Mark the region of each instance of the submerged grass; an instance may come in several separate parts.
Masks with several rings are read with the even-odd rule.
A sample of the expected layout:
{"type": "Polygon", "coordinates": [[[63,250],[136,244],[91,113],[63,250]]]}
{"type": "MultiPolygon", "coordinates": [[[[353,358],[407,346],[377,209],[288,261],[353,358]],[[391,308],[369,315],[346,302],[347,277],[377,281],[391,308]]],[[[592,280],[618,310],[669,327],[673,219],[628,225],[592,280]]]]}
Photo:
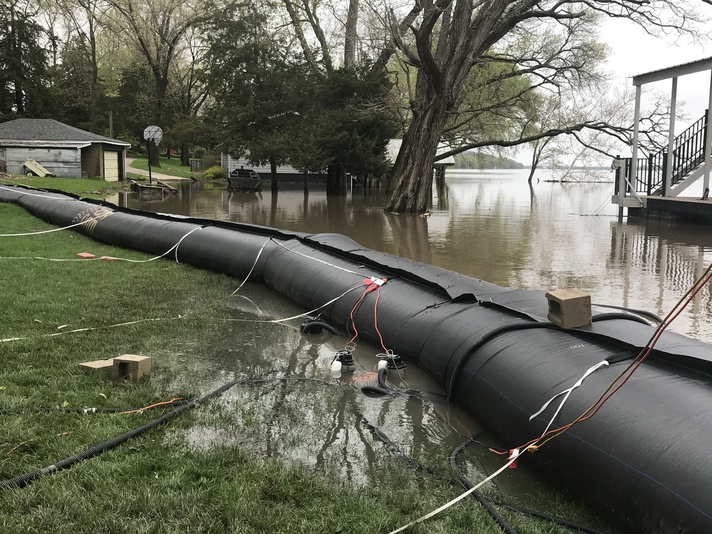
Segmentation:
{"type": "MultiPolygon", "coordinates": [[[[78,252],[146,260],[146,255],[98,243],[79,234],[70,231],[26,237],[0,237],[0,283],[3,288],[0,339],[20,338],[0,343],[0,481],[41,468],[150,421],[164,412],[153,410],[130,414],[102,413],[87,415],[67,410],[76,408],[135,409],[175,397],[191,398],[198,393],[188,386],[176,391],[169,350],[177,340],[196,339],[218,319],[220,311],[211,305],[236,288],[234,279],[163,260],[146,263],[87,261],[57,262],[33,258],[73,259],[78,252]],[[78,363],[127,353],[144,354],[159,346],[165,347],[154,360],[151,378],[138,383],[113,381],[100,374],[85,374],[78,369],[78,363]],[[164,319],[116,327],[117,323],[159,318],[164,319]],[[78,333],[61,334],[74,328],[96,328],[78,333]]],[[[434,477],[415,471],[395,457],[385,455],[381,461],[389,478],[375,487],[348,487],[330,474],[286,466],[274,460],[259,459],[236,445],[220,445],[198,450],[188,445],[182,432],[197,423],[197,411],[211,409],[210,402],[110,451],[55,474],[43,477],[24,488],[0,490],[0,533],[30,532],[83,533],[107,532],[366,533],[387,532],[441,505],[461,492],[443,458],[434,477]]],[[[482,508],[468,500],[408,532],[425,533],[500,532],[482,508]]],[[[52,228],[15,205],[0,204],[0,233],[32,232],[52,228]]],[[[523,533],[564,533],[565,528],[510,514],[513,525],[523,533]]]]}

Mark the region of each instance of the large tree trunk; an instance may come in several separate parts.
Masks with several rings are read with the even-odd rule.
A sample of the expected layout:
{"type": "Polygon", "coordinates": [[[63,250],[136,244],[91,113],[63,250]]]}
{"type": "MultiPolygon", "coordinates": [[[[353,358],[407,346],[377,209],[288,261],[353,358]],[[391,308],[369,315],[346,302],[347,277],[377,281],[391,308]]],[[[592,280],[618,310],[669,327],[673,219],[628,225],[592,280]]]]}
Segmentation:
{"type": "Polygon", "coordinates": [[[385,209],[388,212],[399,212],[422,213],[427,210],[432,197],[432,187],[435,157],[441,135],[445,126],[447,105],[444,98],[436,96],[434,91],[427,91],[423,113],[417,113],[403,140],[402,146],[395,164],[389,189],[390,193],[385,209]]]}
{"type": "Polygon", "coordinates": [[[271,191],[274,196],[275,199],[278,192],[277,167],[277,164],[275,156],[270,156],[269,159],[271,175],[271,191]]]}
{"type": "Polygon", "coordinates": [[[328,166],[327,183],[327,195],[343,195],[347,193],[346,180],[346,173],[344,167],[339,164],[333,164],[328,166]]]}
{"type": "Polygon", "coordinates": [[[359,4],[359,0],[350,0],[345,29],[344,64],[344,68],[349,69],[353,69],[356,64],[356,52],[358,35],[357,34],[359,4]]]}
{"type": "Polygon", "coordinates": [[[181,142],[181,155],[180,157],[181,161],[181,166],[190,166],[190,148],[188,142],[181,142]]]}

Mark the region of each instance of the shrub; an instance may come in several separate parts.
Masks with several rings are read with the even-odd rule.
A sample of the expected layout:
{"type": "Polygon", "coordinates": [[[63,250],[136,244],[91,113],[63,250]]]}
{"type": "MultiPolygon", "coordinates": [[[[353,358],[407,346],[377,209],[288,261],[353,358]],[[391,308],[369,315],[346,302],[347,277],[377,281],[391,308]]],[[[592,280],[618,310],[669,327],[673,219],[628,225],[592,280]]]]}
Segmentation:
{"type": "Polygon", "coordinates": [[[217,165],[211,167],[207,169],[203,172],[204,178],[208,180],[223,180],[227,179],[227,171],[222,167],[217,165]]]}
{"type": "Polygon", "coordinates": [[[195,147],[193,150],[193,158],[198,159],[202,159],[203,157],[206,153],[206,149],[202,147],[195,147]]]}

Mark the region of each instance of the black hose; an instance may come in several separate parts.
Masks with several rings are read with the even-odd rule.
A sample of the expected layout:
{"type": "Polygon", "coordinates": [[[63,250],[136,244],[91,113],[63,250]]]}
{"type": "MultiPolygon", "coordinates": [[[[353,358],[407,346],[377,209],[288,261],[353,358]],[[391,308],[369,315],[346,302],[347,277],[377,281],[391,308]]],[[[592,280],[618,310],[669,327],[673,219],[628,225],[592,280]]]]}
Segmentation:
{"type": "MultiPolygon", "coordinates": [[[[587,534],[606,534],[598,530],[549,514],[524,508],[509,505],[493,501],[479,491],[475,490],[472,494],[475,499],[486,508],[486,509],[504,530],[505,527],[500,524],[496,517],[501,517],[492,505],[499,505],[511,511],[534,518],[543,520],[569,528],[587,534]]],[[[468,490],[472,488],[472,484],[466,476],[462,473],[457,465],[457,457],[461,451],[474,441],[468,439],[453,449],[449,459],[451,467],[455,472],[458,479],[464,487],[468,490]]]]}
{"type": "MultiPolygon", "coordinates": [[[[505,534],[517,534],[513,527],[504,519],[494,507],[491,501],[479,491],[475,490],[470,494],[476,499],[479,504],[483,506],[505,534]]],[[[456,464],[456,456],[466,447],[470,440],[466,440],[454,449],[450,456],[450,465],[457,475],[458,479],[466,490],[469,490],[473,487],[469,480],[461,473],[456,464]]]]}
{"type": "Polygon", "coordinates": [[[230,389],[244,380],[235,380],[216,389],[197,399],[191,401],[144,425],[85,450],[42,469],[37,470],[5,480],[0,481],[0,491],[16,487],[23,487],[44,475],[56,472],[70,467],[77,463],[93,457],[114,448],[123,443],[171,420],[185,411],[197,407],[203,402],[230,389]]]}
{"type": "MultiPolygon", "coordinates": [[[[547,321],[548,322],[513,323],[504,325],[494,329],[486,333],[475,342],[456,363],[451,376],[448,391],[448,400],[452,400],[455,384],[466,361],[478,350],[484,345],[496,337],[509,332],[532,329],[559,329],[559,326],[547,321]]],[[[592,322],[620,319],[633,321],[650,326],[649,322],[642,318],[635,315],[620,313],[608,313],[596,315],[592,318],[592,322]]],[[[578,331],[583,335],[597,335],[584,331],[578,331]]]]}
{"type": "Polygon", "coordinates": [[[433,471],[419,463],[417,460],[405,453],[379,428],[371,423],[363,416],[361,416],[362,423],[376,436],[385,444],[388,450],[407,461],[410,464],[419,470],[430,475],[434,475],[433,471]]]}
{"type": "Polygon", "coordinates": [[[381,367],[378,371],[377,376],[378,386],[386,390],[387,390],[391,389],[387,383],[386,380],[387,373],[387,369],[381,367]]]}
{"type": "Polygon", "coordinates": [[[394,392],[388,389],[386,389],[376,386],[370,385],[366,385],[361,387],[361,391],[365,393],[372,393],[382,395],[392,395],[394,392]]]}
{"type": "Polygon", "coordinates": [[[300,330],[302,334],[320,333],[322,330],[326,330],[332,334],[336,335],[339,332],[334,327],[325,322],[321,320],[311,320],[300,325],[300,330]]]}
{"type": "Polygon", "coordinates": [[[619,306],[604,304],[594,303],[591,305],[602,307],[621,310],[626,311],[633,314],[638,315],[649,318],[658,324],[663,322],[663,319],[657,315],[649,311],[619,306]]]}

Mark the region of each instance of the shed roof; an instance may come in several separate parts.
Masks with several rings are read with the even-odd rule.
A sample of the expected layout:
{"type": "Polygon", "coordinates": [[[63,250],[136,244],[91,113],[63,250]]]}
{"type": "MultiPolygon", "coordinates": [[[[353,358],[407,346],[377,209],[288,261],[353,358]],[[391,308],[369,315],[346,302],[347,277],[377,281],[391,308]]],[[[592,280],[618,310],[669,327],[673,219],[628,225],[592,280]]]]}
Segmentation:
{"type": "Polygon", "coordinates": [[[29,146],[37,146],[69,147],[80,148],[95,143],[102,143],[128,147],[130,143],[92,133],[78,128],[73,127],[52,119],[30,119],[22,118],[0,123],[0,145],[29,146]]]}

